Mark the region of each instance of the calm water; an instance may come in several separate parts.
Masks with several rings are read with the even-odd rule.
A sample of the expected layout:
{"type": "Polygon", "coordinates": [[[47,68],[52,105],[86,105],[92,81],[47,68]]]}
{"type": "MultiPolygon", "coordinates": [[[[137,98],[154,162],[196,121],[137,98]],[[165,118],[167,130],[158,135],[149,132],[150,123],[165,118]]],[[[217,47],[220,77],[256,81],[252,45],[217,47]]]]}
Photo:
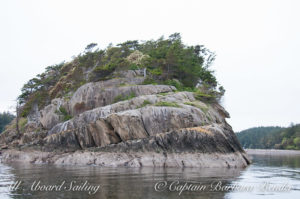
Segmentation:
{"type": "Polygon", "coordinates": [[[85,167],[73,166],[59,166],[16,164],[7,165],[2,163],[0,166],[0,198],[16,198],[18,199],[29,198],[117,198],[133,199],[138,198],[224,198],[228,199],[237,198],[247,198],[251,199],[260,198],[300,198],[300,156],[267,156],[257,155],[253,156],[253,164],[244,170],[236,169],[162,169],[144,168],[140,169],[124,168],[100,168],[92,166],[85,167]],[[53,191],[39,191],[47,186],[48,190],[51,186],[53,191]],[[11,186],[13,184],[17,185],[15,187],[11,186]],[[228,190],[231,186],[232,190],[228,190]]]}

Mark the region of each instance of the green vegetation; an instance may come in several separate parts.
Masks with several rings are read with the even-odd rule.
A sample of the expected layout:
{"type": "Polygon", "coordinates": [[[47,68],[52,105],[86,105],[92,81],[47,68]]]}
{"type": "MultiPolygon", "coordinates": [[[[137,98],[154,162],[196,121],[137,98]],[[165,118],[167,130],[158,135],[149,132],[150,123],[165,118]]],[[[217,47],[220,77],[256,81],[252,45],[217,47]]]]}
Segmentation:
{"type": "Polygon", "coordinates": [[[68,114],[68,113],[64,107],[60,106],[59,109],[59,113],[63,115],[63,120],[66,121],[71,119],[72,117],[72,116],[68,114]]]}
{"type": "Polygon", "coordinates": [[[148,77],[144,80],[143,84],[146,85],[150,84],[155,85],[159,84],[153,79],[148,77]]]}
{"type": "Polygon", "coordinates": [[[202,106],[199,104],[195,102],[185,102],[184,104],[196,107],[200,109],[205,113],[207,113],[207,112],[209,108],[206,106],[202,106]]]}
{"type": "Polygon", "coordinates": [[[15,116],[8,112],[2,112],[4,113],[0,113],[0,133],[1,133],[5,130],[5,126],[9,124],[15,117],[15,116]]]}
{"type": "Polygon", "coordinates": [[[115,97],[114,99],[114,103],[116,103],[122,101],[129,100],[137,96],[136,95],[134,92],[132,92],[128,95],[123,95],[121,94],[115,97]]]}
{"type": "Polygon", "coordinates": [[[163,92],[165,93],[160,93],[157,95],[162,96],[166,96],[170,94],[170,92],[163,92]]]}
{"type": "MultiPolygon", "coordinates": [[[[140,42],[136,40],[123,42],[114,46],[111,43],[106,49],[95,49],[97,44],[93,43],[89,44],[81,54],[74,56],[73,60],[67,63],[63,62],[59,64],[47,67],[44,73],[38,75],[34,78],[30,80],[23,86],[21,95],[17,98],[21,108],[21,116],[26,117],[35,103],[40,109],[49,104],[53,98],[62,97],[67,99],[75,90],[85,83],[117,78],[120,71],[144,69],[147,73],[147,77],[143,84],[162,84],[173,85],[180,91],[190,91],[195,92],[196,99],[212,102],[219,100],[225,91],[222,87],[218,87],[218,83],[210,67],[215,58],[215,54],[202,45],[189,46],[184,44],[179,33],[175,33],[166,38],[162,37],[156,40],[152,40],[140,42]]],[[[119,96],[116,101],[128,99],[123,96],[119,96]]]]}
{"type": "Polygon", "coordinates": [[[24,133],[25,129],[25,127],[28,121],[27,118],[22,117],[22,118],[19,119],[19,124],[20,132],[23,133],[24,133]]]}
{"type": "Polygon", "coordinates": [[[141,107],[144,107],[153,103],[149,102],[151,101],[146,100],[145,99],[141,107]]]}
{"type": "Polygon", "coordinates": [[[168,102],[162,101],[157,103],[156,102],[155,106],[161,106],[174,107],[178,108],[182,107],[175,102],[168,102]]]}
{"type": "Polygon", "coordinates": [[[257,127],[245,130],[240,132],[236,134],[241,143],[243,147],[248,148],[252,148],[269,149],[273,148],[278,149],[289,149],[300,150],[300,124],[296,125],[292,125],[292,126],[287,128],[275,127],[257,127]]]}
{"type": "Polygon", "coordinates": [[[148,105],[149,105],[153,104],[149,101],[147,100],[144,100],[142,105],[141,105],[137,108],[140,108],[144,107],[148,105]]]}

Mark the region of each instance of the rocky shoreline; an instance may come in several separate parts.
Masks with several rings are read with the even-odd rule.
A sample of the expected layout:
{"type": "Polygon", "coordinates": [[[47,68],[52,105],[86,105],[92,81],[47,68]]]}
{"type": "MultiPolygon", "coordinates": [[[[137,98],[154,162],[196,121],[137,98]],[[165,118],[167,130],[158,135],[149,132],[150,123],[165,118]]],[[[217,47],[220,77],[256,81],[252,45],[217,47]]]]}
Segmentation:
{"type": "Polygon", "coordinates": [[[270,149],[246,149],[244,150],[248,153],[246,154],[253,155],[270,155],[274,156],[278,155],[276,156],[282,155],[286,156],[287,155],[300,155],[300,151],[294,150],[286,150],[270,149]]]}
{"type": "Polygon", "coordinates": [[[21,150],[11,149],[4,150],[0,158],[2,163],[18,162],[40,164],[69,165],[92,165],[106,167],[117,167],[121,166],[128,167],[200,167],[225,167],[230,168],[245,167],[251,162],[246,153],[239,146],[235,144],[234,140],[224,139],[226,134],[231,132],[223,129],[219,126],[213,125],[202,127],[187,128],[159,134],[148,138],[132,140],[115,144],[108,145],[104,147],[89,148],[84,150],[78,150],[74,152],[70,152],[56,151],[48,152],[29,148],[21,150]]]}
{"type": "Polygon", "coordinates": [[[17,162],[21,163],[42,164],[65,165],[76,165],[80,166],[87,165],[91,165],[103,167],[158,167],[199,168],[219,168],[223,167],[232,168],[239,168],[246,167],[249,163],[249,161],[246,154],[237,152],[224,154],[225,153],[213,153],[209,154],[203,153],[158,153],[150,152],[144,153],[140,152],[130,153],[102,152],[77,151],[73,153],[58,153],[52,152],[30,151],[5,150],[0,157],[1,163],[8,163],[17,162]]]}

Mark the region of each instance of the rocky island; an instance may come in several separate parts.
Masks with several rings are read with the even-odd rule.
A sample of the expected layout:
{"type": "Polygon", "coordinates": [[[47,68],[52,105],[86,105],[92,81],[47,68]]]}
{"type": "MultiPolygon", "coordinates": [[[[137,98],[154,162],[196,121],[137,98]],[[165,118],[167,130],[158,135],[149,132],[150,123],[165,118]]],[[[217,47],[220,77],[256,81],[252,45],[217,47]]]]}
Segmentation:
{"type": "Polygon", "coordinates": [[[45,72],[32,79],[23,86],[22,93],[18,99],[17,116],[0,136],[0,144],[2,149],[1,162],[18,162],[41,163],[64,165],[91,165],[115,167],[119,166],[138,167],[148,166],[157,167],[245,167],[251,162],[241,146],[231,127],[225,120],[230,116],[218,102],[226,90],[218,86],[217,81],[209,67],[216,56],[203,46],[187,46],[182,43],[180,35],[176,32],[167,39],[162,38],[141,43],[137,41],[130,41],[114,46],[110,45],[104,50],[94,49],[97,45],[93,43],[87,46],[84,52],[69,62],[47,67],[45,72]]]}

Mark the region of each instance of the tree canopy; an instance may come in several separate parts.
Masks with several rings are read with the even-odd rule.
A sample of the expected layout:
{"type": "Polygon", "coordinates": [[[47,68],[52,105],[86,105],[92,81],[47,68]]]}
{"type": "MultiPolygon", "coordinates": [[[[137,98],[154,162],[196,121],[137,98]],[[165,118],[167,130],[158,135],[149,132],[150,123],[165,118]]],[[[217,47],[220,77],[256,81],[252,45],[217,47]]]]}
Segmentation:
{"type": "Polygon", "coordinates": [[[248,148],[265,149],[269,149],[273,148],[278,149],[291,149],[300,150],[300,124],[296,125],[293,125],[287,128],[275,127],[257,127],[248,129],[240,132],[236,134],[243,147],[248,148]]]}
{"type": "Polygon", "coordinates": [[[179,33],[174,33],[167,38],[161,37],[156,40],[149,40],[140,42],[136,40],[127,41],[113,46],[111,43],[106,49],[91,50],[98,45],[94,42],[87,45],[84,51],[74,58],[71,62],[59,64],[47,67],[45,72],[36,76],[30,80],[23,86],[21,95],[18,98],[22,111],[22,117],[28,114],[33,103],[37,103],[40,108],[50,103],[51,99],[58,97],[65,97],[82,85],[88,82],[104,80],[112,78],[117,78],[114,72],[125,70],[129,70],[144,69],[147,73],[147,78],[143,84],[167,84],[175,86],[180,90],[186,90],[195,91],[195,88],[200,89],[199,97],[205,96],[206,97],[216,98],[222,96],[226,90],[223,87],[217,88],[218,84],[213,72],[210,67],[214,60],[216,55],[202,45],[189,46],[184,44],[179,33]]]}
{"type": "Polygon", "coordinates": [[[5,130],[5,126],[11,122],[15,117],[15,116],[8,112],[2,112],[4,113],[0,113],[0,133],[4,131],[5,130]]]}

